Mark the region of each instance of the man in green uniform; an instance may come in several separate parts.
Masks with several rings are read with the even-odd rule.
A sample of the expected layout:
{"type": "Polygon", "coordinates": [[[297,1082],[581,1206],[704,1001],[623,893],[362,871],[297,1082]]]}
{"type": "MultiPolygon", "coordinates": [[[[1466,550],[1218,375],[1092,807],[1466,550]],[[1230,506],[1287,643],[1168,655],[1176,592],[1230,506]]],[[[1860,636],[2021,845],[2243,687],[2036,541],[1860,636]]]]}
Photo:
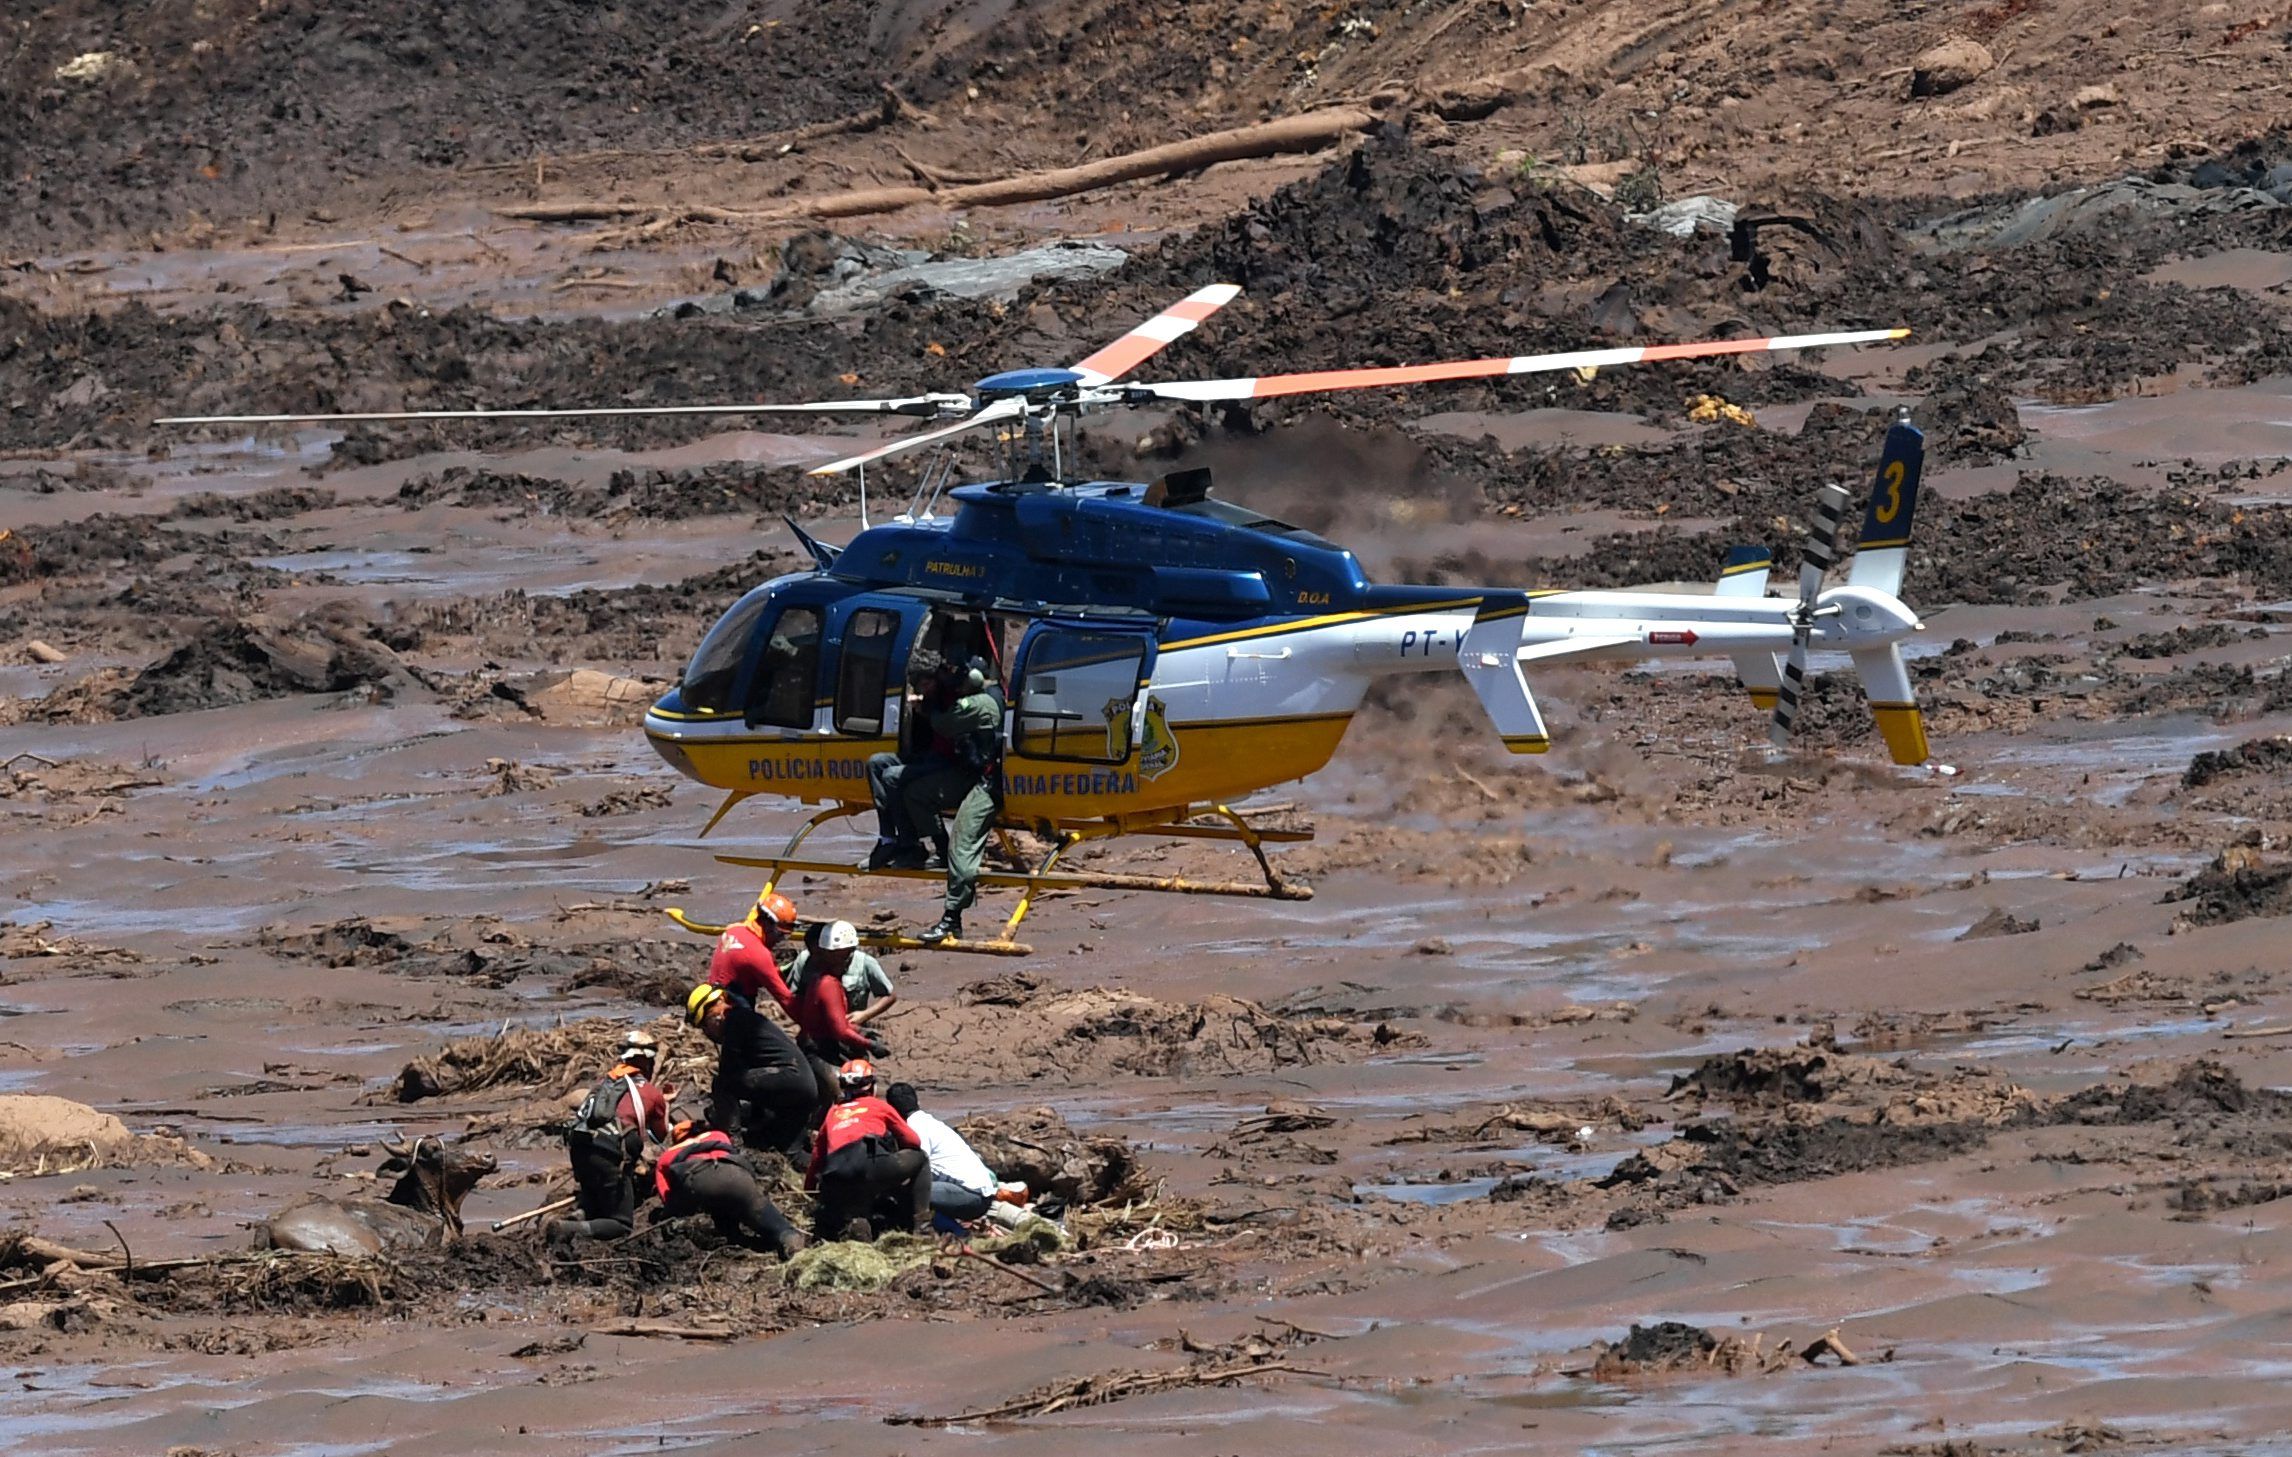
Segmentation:
{"type": "Polygon", "coordinates": [[[948,747],[949,757],[928,767],[918,764],[901,778],[902,802],[914,841],[933,841],[945,856],[948,872],[943,914],[938,922],[920,935],[925,944],[938,944],[961,936],[961,915],[975,899],[987,835],[1000,807],[1000,737],[1006,702],[985,663],[943,663],[941,684],[955,686],[960,692],[950,705],[930,711],[929,727],[934,740],[948,747]],[[952,836],[940,827],[940,814],[954,810],[952,836]]]}

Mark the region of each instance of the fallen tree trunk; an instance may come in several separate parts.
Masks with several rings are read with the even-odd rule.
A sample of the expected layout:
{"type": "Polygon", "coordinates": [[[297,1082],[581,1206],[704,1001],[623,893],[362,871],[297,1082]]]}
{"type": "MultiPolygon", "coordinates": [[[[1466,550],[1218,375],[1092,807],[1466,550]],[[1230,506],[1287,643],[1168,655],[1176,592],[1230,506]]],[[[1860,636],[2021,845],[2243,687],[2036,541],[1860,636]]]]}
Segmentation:
{"type": "Polygon", "coordinates": [[[649,217],[639,233],[648,235],[677,222],[767,224],[876,215],[930,202],[967,207],[997,207],[1059,199],[1131,181],[1182,174],[1226,162],[1312,151],[1372,127],[1379,118],[1364,107],[1338,107],[1209,134],[1075,166],[941,188],[913,186],[873,188],[803,199],[770,209],[742,211],[713,207],[668,208],[646,204],[579,200],[497,208],[502,216],[532,221],[571,222],[649,217]]]}

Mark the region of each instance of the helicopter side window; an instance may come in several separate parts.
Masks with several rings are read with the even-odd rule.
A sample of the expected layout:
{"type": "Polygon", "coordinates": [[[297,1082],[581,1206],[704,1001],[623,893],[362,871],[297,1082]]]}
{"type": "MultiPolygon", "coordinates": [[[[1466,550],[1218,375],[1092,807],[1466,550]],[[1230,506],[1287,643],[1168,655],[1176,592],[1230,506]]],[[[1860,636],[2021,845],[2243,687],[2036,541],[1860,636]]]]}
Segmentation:
{"type": "Polygon", "coordinates": [[[735,604],[707,633],[693,655],[681,680],[680,697],[686,710],[697,713],[727,713],[734,708],[733,693],[737,676],[755,625],[770,603],[767,592],[759,591],[735,604]]]}
{"type": "Polygon", "coordinates": [[[885,693],[890,685],[891,656],[900,624],[898,615],[887,610],[865,609],[854,612],[843,629],[836,707],[837,731],[848,734],[876,734],[882,732],[885,693]]]}
{"type": "Polygon", "coordinates": [[[810,728],[813,721],[813,687],[817,674],[820,649],[821,611],[813,606],[793,606],[784,610],[770,632],[759,656],[750,685],[746,716],[748,723],[789,728],[810,728]]]}
{"type": "Polygon", "coordinates": [[[1025,757],[1119,764],[1130,756],[1132,710],[1139,686],[1145,647],[1137,636],[1062,629],[1044,631],[1029,649],[1022,671],[1014,727],[1014,749],[1025,757]]]}

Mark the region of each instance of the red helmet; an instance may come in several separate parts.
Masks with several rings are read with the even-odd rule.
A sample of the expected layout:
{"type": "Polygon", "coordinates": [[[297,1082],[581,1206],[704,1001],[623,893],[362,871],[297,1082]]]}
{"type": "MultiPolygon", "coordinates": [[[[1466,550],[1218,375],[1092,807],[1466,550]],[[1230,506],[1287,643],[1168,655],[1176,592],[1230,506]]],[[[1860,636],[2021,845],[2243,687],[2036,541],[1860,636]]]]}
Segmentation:
{"type": "Polygon", "coordinates": [[[846,1096],[859,1096],[871,1091],[875,1083],[876,1073],[872,1063],[866,1059],[856,1058],[843,1063],[838,1072],[839,1085],[846,1096]]]}

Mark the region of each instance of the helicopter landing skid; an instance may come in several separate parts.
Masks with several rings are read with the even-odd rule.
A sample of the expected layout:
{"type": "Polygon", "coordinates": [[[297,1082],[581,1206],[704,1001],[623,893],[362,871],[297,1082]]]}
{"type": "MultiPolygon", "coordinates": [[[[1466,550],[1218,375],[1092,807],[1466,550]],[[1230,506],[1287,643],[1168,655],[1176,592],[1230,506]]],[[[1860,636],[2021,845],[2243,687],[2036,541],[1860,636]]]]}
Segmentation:
{"type": "MultiPolygon", "coordinates": [[[[897,931],[861,931],[861,942],[876,949],[952,951],[1007,956],[1031,954],[1032,948],[1014,937],[1039,896],[1049,891],[1122,890],[1289,900],[1311,899],[1311,888],[1281,878],[1264,853],[1264,844],[1309,842],[1312,831],[1254,827],[1227,805],[1214,805],[1184,820],[1128,825],[1115,821],[1070,822],[1051,826],[1057,842],[1030,871],[984,871],[977,882],[982,889],[1018,889],[1021,898],[997,937],[984,941],[956,940],[931,944],[897,931]],[[1205,881],[1175,876],[1060,871],[1055,868],[1065,854],[1079,844],[1128,834],[1229,841],[1250,849],[1264,878],[1260,883],[1205,881]],[[1221,824],[1191,823],[1211,817],[1225,821],[1221,824]]],[[[927,881],[942,880],[944,872],[926,869],[882,868],[797,858],[795,853],[814,830],[835,819],[859,814],[865,806],[836,805],[812,815],[776,856],[718,855],[718,863],[766,870],[769,874],[758,896],[769,894],[787,874],[849,876],[927,881]]],[[[677,907],[666,913],[684,929],[707,935],[720,934],[724,927],[694,920],[677,907]]],[[[1007,857],[1018,860],[1007,826],[997,826],[1007,857]]]]}

